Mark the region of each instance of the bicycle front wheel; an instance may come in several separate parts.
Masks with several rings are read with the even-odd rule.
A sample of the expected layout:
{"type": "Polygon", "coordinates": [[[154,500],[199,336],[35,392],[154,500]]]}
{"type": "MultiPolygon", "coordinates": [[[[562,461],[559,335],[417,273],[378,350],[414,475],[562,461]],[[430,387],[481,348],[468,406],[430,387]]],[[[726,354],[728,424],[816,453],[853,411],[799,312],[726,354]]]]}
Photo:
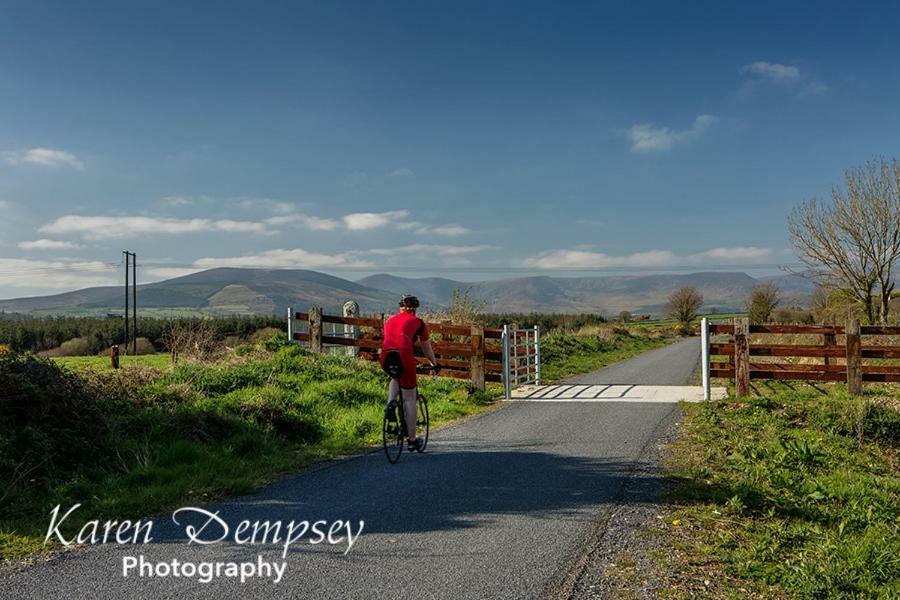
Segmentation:
{"type": "Polygon", "coordinates": [[[422,437],[423,442],[419,448],[417,449],[420,453],[424,451],[427,445],[429,437],[429,414],[427,400],[420,393],[417,398],[417,434],[422,437]]]}
{"type": "Polygon", "coordinates": [[[398,405],[395,405],[386,409],[383,421],[383,446],[387,459],[391,464],[395,464],[399,459],[403,449],[404,436],[405,436],[403,424],[398,411],[398,405]]]}

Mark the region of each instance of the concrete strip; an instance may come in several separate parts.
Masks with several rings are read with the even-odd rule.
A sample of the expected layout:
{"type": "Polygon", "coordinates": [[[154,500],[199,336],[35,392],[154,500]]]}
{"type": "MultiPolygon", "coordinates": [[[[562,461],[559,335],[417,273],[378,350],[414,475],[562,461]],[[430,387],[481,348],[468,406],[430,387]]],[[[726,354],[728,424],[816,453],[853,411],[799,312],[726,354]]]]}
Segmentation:
{"type": "MultiPolygon", "coordinates": [[[[701,386],[663,386],[641,385],[574,385],[570,386],[546,386],[553,392],[546,392],[533,386],[513,390],[513,401],[543,402],[652,402],[673,403],[681,401],[698,402],[703,401],[703,391],[701,386]]],[[[721,387],[712,388],[712,399],[717,400],[726,397],[726,389],[721,387]]]]}

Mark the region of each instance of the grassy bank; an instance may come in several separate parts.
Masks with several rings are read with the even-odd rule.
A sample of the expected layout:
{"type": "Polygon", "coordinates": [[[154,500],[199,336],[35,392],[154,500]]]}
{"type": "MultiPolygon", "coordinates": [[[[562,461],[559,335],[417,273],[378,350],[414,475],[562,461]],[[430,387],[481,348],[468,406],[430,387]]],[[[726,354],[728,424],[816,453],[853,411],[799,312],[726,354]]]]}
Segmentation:
{"type": "MultiPolygon", "coordinates": [[[[116,371],[107,370],[103,357],[61,360],[75,371],[43,359],[20,355],[0,356],[0,478],[6,483],[0,491],[0,556],[7,559],[41,550],[52,506],[82,503],[80,514],[94,518],[138,518],[180,505],[205,502],[221,496],[250,492],[281,474],[293,471],[314,461],[348,453],[379,441],[386,380],[375,364],[344,357],[310,355],[297,346],[251,345],[215,364],[181,364],[173,368],[134,366],[116,371]]],[[[420,389],[428,396],[433,424],[439,424],[483,410],[497,394],[471,392],[464,381],[423,378],[420,389]]],[[[160,361],[162,357],[135,357],[136,363],[160,361]]]]}
{"type": "Polygon", "coordinates": [[[590,327],[571,334],[549,334],[541,338],[542,366],[542,377],[547,383],[573,375],[589,372],[670,343],[673,339],[657,335],[644,335],[632,333],[622,329],[607,327],[590,327]]]}
{"type": "Polygon", "coordinates": [[[900,402],[890,395],[854,398],[831,386],[824,393],[810,387],[770,384],[764,397],[685,406],[686,416],[679,439],[669,451],[669,470],[676,483],[671,495],[677,507],[666,517],[665,537],[667,546],[662,567],[673,597],[900,598],[900,402]]]}

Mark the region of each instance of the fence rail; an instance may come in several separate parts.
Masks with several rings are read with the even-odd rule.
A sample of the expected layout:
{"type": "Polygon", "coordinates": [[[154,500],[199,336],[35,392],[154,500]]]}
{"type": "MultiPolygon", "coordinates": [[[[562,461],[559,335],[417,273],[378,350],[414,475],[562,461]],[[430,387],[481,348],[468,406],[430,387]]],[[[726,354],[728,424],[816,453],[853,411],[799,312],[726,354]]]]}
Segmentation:
{"type": "Polygon", "coordinates": [[[751,325],[745,317],[729,323],[709,324],[707,336],[729,336],[729,341],[715,340],[708,343],[709,377],[734,378],[736,394],[740,397],[749,393],[749,381],[754,379],[829,381],[846,381],[851,394],[861,394],[862,382],[900,382],[900,364],[887,364],[883,361],[900,360],[900,340],[891,337],[900,335],[900,327],[888,326],[861,326],[857,320],[850,320],[846,326],[818,325],[751,325]],[[805,336],[802,340],[786,340],[774,336],[805,336]],[[812,336],[820,337],[821,343],[809,343],[812,336]],[[765,357],[754,361],[753,357],[765,357]]]}
{"type": "MultiPolygon", "coordinates": [[[[426,323],[432,336],[431,343],[443,376],[470,380],[475,388],[483,390],[486,382],[503,382],[504,365],[502,340],[504,330],[474,326],[463,326],[446,323],[426,323]]],[[[384,316],[372,317],[347,317],[323,314],[321,309],[313,308],[308,312],[290,312],[289,338],[294,341],[306,343],[312,352],[322,353],[330,347],[357,348],[359,358],[378,361],[383,335],[384,316]],[[352,331],[352,335],[344,334],[338,335],[326,333],[323,324],[341,325],[352,331]],[[293,322],[306,323],[305,331],[297,331],[293,322]]],[[[420,362],[427,362],[424,356],[416,356],[420,362]]]]}

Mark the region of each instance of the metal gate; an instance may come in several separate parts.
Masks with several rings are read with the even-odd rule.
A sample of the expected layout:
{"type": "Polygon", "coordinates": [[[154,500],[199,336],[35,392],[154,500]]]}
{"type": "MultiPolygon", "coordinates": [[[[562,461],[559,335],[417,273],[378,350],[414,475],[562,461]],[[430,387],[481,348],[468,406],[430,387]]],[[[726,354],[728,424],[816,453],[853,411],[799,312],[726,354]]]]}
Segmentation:
{"type": "Polygon", "coordinates": [[[519,328],[509,325],[504,325],[502,337],[503,347],[503,381],[506,398],[510,398],[512,389],[520,385],[532,384],[540,385],[541,381],[540,328],[536,325],[531,328],[519,328]]]}

